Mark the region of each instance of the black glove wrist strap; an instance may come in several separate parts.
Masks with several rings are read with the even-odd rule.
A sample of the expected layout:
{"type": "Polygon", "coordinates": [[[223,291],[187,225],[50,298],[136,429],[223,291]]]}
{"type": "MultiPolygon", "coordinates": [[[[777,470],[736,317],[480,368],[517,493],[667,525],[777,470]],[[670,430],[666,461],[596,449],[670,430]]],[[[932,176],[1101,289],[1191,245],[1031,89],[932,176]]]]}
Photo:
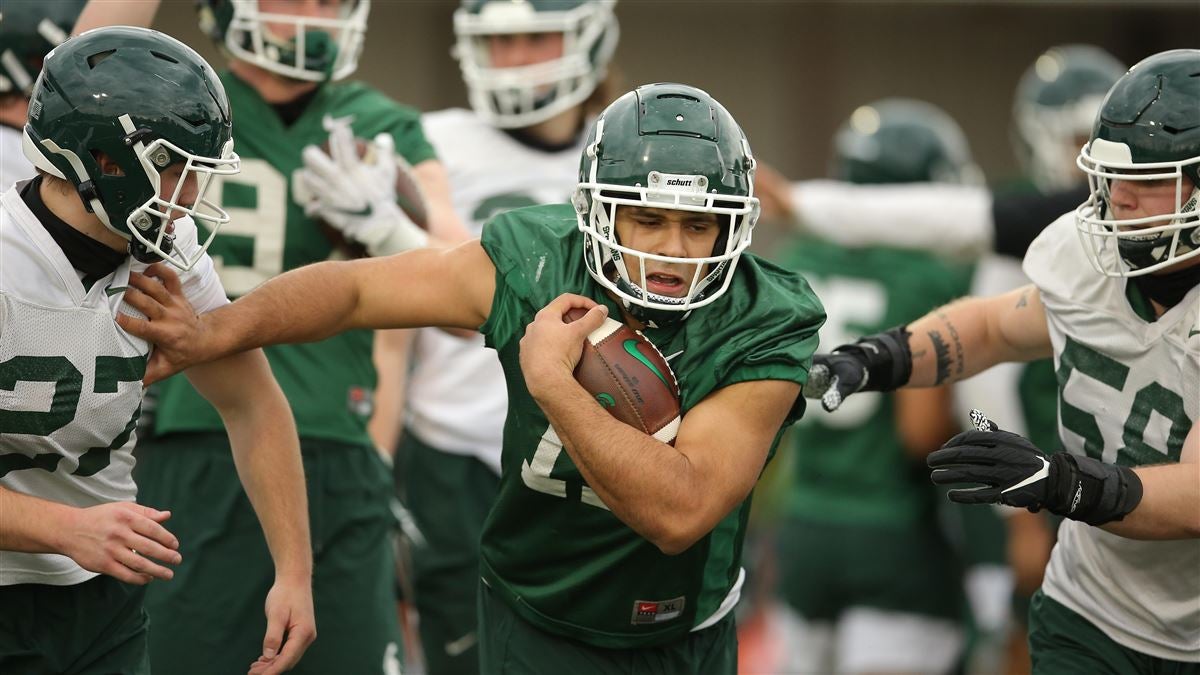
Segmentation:
{"type": "Polygon", "coordinates": [[[866,364],[867,378],[861,391],[891,391],[901,387],[908,383],[912,372],[912,356],[909,341],[911,334],[905,325],[900,325],[883,332],[864,337],[852,344],[840,347],[834,352],[848,352],[853,351],[859,353],[866,364]]]}
{"type": "Polygon", "coordinates": [[[1093,526],[1121,520],[1140,503],[1143,492],[1141,480],[1136,473],[1127,467],[1104,463],[1092,458],[1076,456],[1065,452],[1058,452],[1050,458],[1052,474],[1055,479],[1044,505],[1052,513],[1083,522],[1093,526]]]}

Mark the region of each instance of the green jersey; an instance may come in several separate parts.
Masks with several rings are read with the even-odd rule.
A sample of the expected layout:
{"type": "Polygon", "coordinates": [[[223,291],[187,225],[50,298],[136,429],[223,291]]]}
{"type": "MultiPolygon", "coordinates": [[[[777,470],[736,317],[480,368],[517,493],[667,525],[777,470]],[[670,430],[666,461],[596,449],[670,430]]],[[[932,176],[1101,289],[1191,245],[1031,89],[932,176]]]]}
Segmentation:
{"type": "MultiPolygon", "coordinates": [[[[497,350],[507,381],[509,407],[504,432],[500,492],[483,530],[481,552],[483,578],[521,617],[544,630],[606,648],[630,648],[669,642],[710,624],[728,611],[737,597],[741,552],[750,499],[735,508],[707,535],[680,555],[668,556],[613,515],[585,482],[526,388],[519,364],[519,341],[537,311],[563,292],[581,294],[608,305],[611,316],[619,316],[618,306],[587,273],[575,212],[568,204],[512,210],[491,220],[483,230],[482,243],[496,267],[496,290],[489,318],[481,328],[489,346],[497,350]]],[[[672,366],[680,384],[683,414],[713,391],[738,382],[772,379],[805,383],[817,341],[817,330],[825,318],[820,302],[802,278],[748,254],[743,254],[726,294],[673,327],[645,331],[672,366]]],[[[784,427],[803,413],[804,398],[798,397],[784,427]]]]}
{"type": "MultiPolygon", "coordinates": [[[[235,148],[241,158],[241,172],[222,181],[213,191],[232,219],[221,230],[208,251],[228,295],[237,297],[284,271],[331,258],[333,244],[291,196],[294,173],[303,166],[301,152],[306,145],[320,145],[328,139],[324,118],[350,118],[355,137],[368,139],[385,132],[394,136],[396,150],[413,166],[435,155],[424,136],[417,111],[400,105],[365,84],[356,82],[322,85],[299,117],[290,125],[250,86],[230,73],[221,76],[233,108],[235,148]]],[[[316,343],[266,348],[271,367],[290,403],[301,436],[359,443],[370,442],[365,430],[376,380],[372,359],[372,332],[358,329],[316,343]]],[[[181,376],[165,381],[158,405],[156,433],[222,430],[223,426],[217,413],[181,376]]]]}
{"type": "MultiPolygon", "coordinates": [[[[792,514],[813,520],[851,524],[896,525],[917,523],[934,506],[934,495],[923,462],[914,462],[907,455],[895,428],[893,395],[876,392],[862,392],[848,398],[834,414],[817,408],[792,431],[795,473],[787,507],[792,514]]],[[[970,284],[970,266],[952,265],[925,253],[886,248],[846,248],[812,239],[799,240],[787,256],[788,267],[804,273],[824,302],[830,318],[822,330],[822,343],[833,347],[920,317],[928,311],[965,294],[970,284]]]]}

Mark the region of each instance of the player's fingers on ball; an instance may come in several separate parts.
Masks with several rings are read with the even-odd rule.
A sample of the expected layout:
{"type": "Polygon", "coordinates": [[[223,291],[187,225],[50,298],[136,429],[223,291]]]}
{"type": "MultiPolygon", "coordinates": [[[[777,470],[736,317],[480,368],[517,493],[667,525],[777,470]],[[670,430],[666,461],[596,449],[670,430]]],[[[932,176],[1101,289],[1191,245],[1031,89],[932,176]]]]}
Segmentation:
{"type": "Polygon", "coordinates": [[[395,144],[393,136],[388,133],[380,133],[373,138],[374,142],[377,147],[377,152],[381,153],[380,161],[384,158],[391,158],[395,153],[395,144]]]}
{"type": "Polygon", "coordinates": [[[330,180],[340,172],[333,159],[318,147],[310,145],[304,148],[302,152],[302,158],[306,167],[318,177],[323,180],[330,180]]]}

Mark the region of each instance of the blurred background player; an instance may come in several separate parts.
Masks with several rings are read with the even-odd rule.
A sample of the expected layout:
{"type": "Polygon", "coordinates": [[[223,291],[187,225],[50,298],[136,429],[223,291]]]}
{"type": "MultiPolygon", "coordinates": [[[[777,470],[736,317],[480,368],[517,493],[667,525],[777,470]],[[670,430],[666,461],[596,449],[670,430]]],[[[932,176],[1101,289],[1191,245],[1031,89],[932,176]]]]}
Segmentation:
{"type": "MultiPolygon", "coordinates": [[[[947,673],[955,666],[964,646],[961,579],[956,556],[939,527],[937,494],[926,478],[923,458],[955,433],[949,386],[891,394],[876,394],[848,402],[855,409],[829,414],[815,406],[790,434],[792,485],[783,507],[785,518],[779,525],[779,586],[782,597],[799,616],[798,635],[792,636],[789,672],[947,673]]],[[[967,292],[971,267],[944,262],[931,254],[883,247],[845,247],[804,236],[783,256],[786,266],[805,275],[825,305],[829,318],[821,332],[822,342],[838,344],[914,318],[967,292]]],[[[920,182],[978,184],[982,174],[972,162],[967,142],[958,125],[937,106],[909,99],[885,99],[857,108],[835,136],[831,176],[854,184],[899,184],[920,182]]]]}
{"type": "MultiPolygon", "coordinates": [[[[422,116],[425,132],[449,174],[455,210],[476,236],[491,216],[513,208],[568,201],[578,181],[578,166],[588,125],[614,95],[608,65],[619,36],[613,0],[539,0],[517,3],[506,0],[466,0],[454,15],[456,50],[473,110],[451,109],[422,116]]],[[[427,545],[413,547],[415,597],[426,667],[431,674],[478,672],[476,614],[480,531],[499,487],[502,434],[508,403],[502,368],[494,351],[486,349],[481,334],[453,335],[438,329],[413,331],[412,363],[406,396],[406,423],[398,453],[396,480],[427,545]]]]}
{"type": "MultiPolygon", "coordinates": [[[[0,202],[0,490],[0,671],[149,673],[143,584],[172,584],[172,569],[191,554],[193,543],[162,528],[171,512],[136,505],[133,449],[149,346],[114,325],[119,305],[143,294],[179,292],[198,308],[211,309],[228,303],[195,225],[202,223],[215,231],[229,216],[206,198],[214,176],[236,174],[229,103],[214,70],[190,48],[160,32],[115,26],[86,33],[53,50],[32,93],[29,122],[24,129],[23,150],[39,174],[4,192],[0,202]],[[183,270],[167,287],[138,274],[163,260],[183,270]]],[[[245,599],[254,608],[256,632],[241,626],[254,648],[235,665],[243,673],[261,655],[251,672],[278,673],[293,665],[313,638],[312,565],[300,452],[290,411],[262,353],[256,351],[189,371],[186,376],[228,420],[231,452],[260,520],[248,514],[251,526],[264,532],[270,546],[268,584],[245,599]]]]}
{"type": "Polygon", "coordinates": [[[29,97],[46,55],[68,37],[86,0],[60,0],[53,2],[6,2],[0,13],[0,191],[7,190],[15,181],[33,177],[35,170],[21,151],[21,131],[27,120],[27,110],[29,97]]]}
{"type": "MultiPolygon", "coordinates": [[[[463,236],[449,204],[444,172],[422,132],[417,112],[358,82],[334,83],[355,71],[367,28],[370,0],[208,0],[198,3],[202,28],[229,56],[228,69],[220,74],[239,124],[233,133],[243,162],[241,175],[219,183],[217,195],[232,219],[210,251],[228,295],[236,298],[282,271],[342,254],[318,225],[318,219],[378,256],[424,243],[425,235],[397,205],[394,187],[378,177],[395,174],[394,167],[358,158],[353,137],[368,139],[373,153],[391,158],[394,151],[410,164],[429,204],[430,234],[450,239],[463,236]],[[352,181],[328,183],[329,170],[352,181]]],[[[307,471],[315,564],[314,589],[321,639],[296,672],[392,672],[400,664],[402,647],[394,601],[392,480],[366,430],[376,384],[371,331],[354,331],[313,345],[273,347],[267,355],[296,416],[307,471]]],[[[262,621],[256,593],[271,583],[262,536],[251,519],[245,495],[233,481],[221,417],[177,377],[161,386],[153,441],[145,444],[139,475],[147,502],[192,515],[178,522],[179,537],[194,544],[171,587],[153,590],[146,603],[157,629],[151,641],[152,665],[169,673],[184,653],[214,672],[233,672],[255,648],[253,628],[262,621]]],[[[128,15],[105,3],[93,3],[98,21],[151,20],[146,3],[133,3],[128,15]]]]}

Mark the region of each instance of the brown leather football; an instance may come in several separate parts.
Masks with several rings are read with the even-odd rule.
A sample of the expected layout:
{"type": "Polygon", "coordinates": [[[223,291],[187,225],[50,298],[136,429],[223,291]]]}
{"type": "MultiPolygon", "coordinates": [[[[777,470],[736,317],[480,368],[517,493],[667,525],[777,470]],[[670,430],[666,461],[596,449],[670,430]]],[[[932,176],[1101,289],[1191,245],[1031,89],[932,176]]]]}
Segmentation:
{"type": "MultiPolygon", "coordinates": [[[[411,165],[397,154],[398,169],[396,183],[397,200],[403,211],[422,229],[428,230],[428,209],[422,192],[411,165]]],[[[342,232],[320,218],[315,218],[319,229],[337,251],[347,258],[357,258],[368,257],[364,246],[356,242],[346,239],[342,232]]],[[[354,138],[358,156],[370,162],[374,162],[373,147],[369,141],[361,138],[354,138]]],[[[328,155],[331,151],[327,140],[320,148],[328,155]]]]}
{"type": "MultiPolygon", "coordinates": [[[[622,322],[607,317],[604,323],[588,336],[574,374],[577,381],[604,407],[616,418],[663,442],[673,445],[681,420],[679,387],[673,372],[660,352],[647,338],[622,322]]],[[[565,315],[568,322],[579,319],[586,314],[586,310],[574,308],[565,315]]]]}

